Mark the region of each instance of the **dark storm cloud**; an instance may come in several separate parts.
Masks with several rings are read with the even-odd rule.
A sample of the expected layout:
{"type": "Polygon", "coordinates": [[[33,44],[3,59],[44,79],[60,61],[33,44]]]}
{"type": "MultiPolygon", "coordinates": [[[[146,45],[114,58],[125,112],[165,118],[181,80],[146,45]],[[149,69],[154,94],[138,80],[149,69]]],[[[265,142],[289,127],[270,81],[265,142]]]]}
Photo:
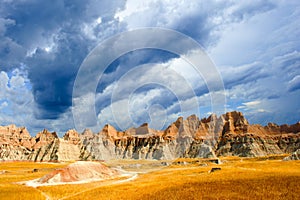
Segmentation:
{"type": "MultiPolygon", "coordinates": [[[[9,118],[1,113],[0,121],[6,119],[11,123],[17,120],[20,125],[33,126],[41,129],[40,122],[52,129],[65,130],[72,127],[70,120],[72,116],[71,109],[73,84],[80,65],[89,52],[99,43],[116,34],[128,30],[144,27],[159,27],[170,28],[181,32],[199,42],[208,51],[215,47],[219,47],[219,54],[215,57],[227,58],[218,67],[224,80],[225,87],[233,97],[238,97],[241,102],[269,100],[265,105],[256,109],[275,110],[282,106],[282,110],[292,113],[299,109],[297,102],[299,98],[299,28],[299,3],[295,2],[267,1],[257,0],[249,2],[245,1],[236,2],[214,1],[127,1],[119,0],[115,1],[107,0],[56,0],[50,1],[28,0],[16,0],[14,1],[1,1],[0,6],[0,69],[8,80],[4,83],[3,88],[13,80],[20,76],[27,82],[21,87],[26,93],[25,99],[35,100],[24,109],[15,107],[20,101],[14,100],[18,92],[11,88],[12,94],[5,92],[5,98],[0,99],[2,107],[12,113],[22,112],[27,113],[34,112],[36,116],[27,118],[22,115],[17,119],[13,117],[9,118]],[[15,69],[26,72],[26,75],[12,75],[15,69]],[[292,99],[294,103],[293,108],[289,104],[292,99]],[[135,9],[136,3],[141,5],[135,9]],[[273,105],[269,109],[267,103],[273,105]]],[[[149,63],[155,63],[163,65],[169,62],[173,65],[178,57],[170,53],[158,50],[145,49],[132,52],[122,56],[113,62],[107,69],[98,86],[96,95],[97,109],[101,111],[99,118],[104,123],[113,118],[107,110],[111,105],[111,95],[115,82],[134,67],[149,63]]],[[[142,100],[138,106],[134,105],[134,109],[142,111],[136,113],[135,117],[139,124],[150,119],[144,116],[144,104],[158,104],[167,109],[169,115],[177,116],[180,109],[176,95],[164,88],[148,85],[144,85],[133,93],[137,100],[142,100]]],[[[197,99],[210,93],[204,82],[188,77],[185,81],[192,84],[197,99]]],[[[184,44],[177,40],[167,41],[162,38],[157,38],[155,42],[175,47],[184,48],[184,44]]],[[[185,92],[181,83],[177,82],[176,91],[180,91],[183,97],[181,101],[189,102],[190,94],[185,92]]],[[[115,49],[109,45],[106,49],[108,57],[115,49]]],[[[158,71],[146,76],[155,78],[162,72],[158,71]]],[[[133,39],[141,40],[145,39],[147,34],[133,39]]],[[[170,77],[169,82],[179,79],[170,77]]],[[[135,76],[142,77],[143,72],[135,76]]],[[[263,113],[256,122],[263,118],[263,113]]],[[[272,117],[275,111],[268,114],[272,117]]],[[[141,79],[139,84],[144,83],[141,79]]],[[[137,83],[133,82],[134,88],[137,83]]]]}
{"type": "Polygon", "coordinates": [[[4,18],[0,17],[0,65],[0,69],[5,71],[11,69],[12,66],[19,66],[21,61],[24,57],[26,55],[26,51],[22,46],[18,44],[9,37],[6,36],[7,29],[12,26],[15,26],[15,20],[10,19],[8,18],[4,18]]]}
{"type": "Polygon", "coordinates": [[[41,107],[39,107],[42,111],[38,117],[41,118],[56,118],[59,114],[64,112],[71,104],[71,99],[73,83],[78,69],[81,63],[88,51],[87,41],[81,38],[81,36],[75,33],[71,35],[70,30],[66,37],[62,38],[58,41],[58,46],[55,53],[49,53],[41,49],[37,49],[33,56],[27,59],[27,63],[30,68],[29,73],[29,77],[32,83],[34,97],[36,102],[41,107]],[[47,114],[49,110],[49,116],[47,114]]]}
{"type": "MultiPolygon", "coordinates": [[[[123,8],[125,2],[119,1],[112,3],[109,1],[63,1],[57,0],[46,3],[38,0],[30,1],[18,1],[11,3],[2,3],[6,7],[3,10],[6,25],[5,36],[5,40],[2,40],[3,49],[0,56],[6,60],[11,60],[11,64],[25,63],[28,69],[28,76],[31,82],[34,99],[40,109],[35,112],[40,119],[53,119],[58,118],[60,114],[65,112],[71,106],[72,90],[73,84],[78,68],[83,60],[89,52],[95,45],[95,41],[90,34],[97,38],[105,38],[114,34],[117,32],[122,31],[123,27],[114,17],[117,10],[123,8]],[[82,31],[84,23],[88,27],[93,21],[101,16],[101,25],[95,26],[86,33],[82,31]],[[47,48],[51,48],[47,52],[47,48]]],[[[177,21],[173,22],[171,27],[205,44],[207,43],[210,33],[213,28],[210,24],[210,3],[208,7],[203,7],[204,4],[196,4],[204,12],[194,12],[198,9],[193,8],[192,14],[186,14],[177,21]]],[[[177,56],[166,52],[152,51],[147,49],[147,52],[134,52],[127,56],[120,58],[120,61],[115,61],[121,63],[119,74],[115,73],[112,77],[105,80],[104,84],[100,84],[98,90],[100,92],[115,79],[117,79],[124,73],[133,66],[151,62],[162,62],[177,56]]],[[[158,16],[152,25],[157,25],[162,17],[158,16]]],[[[204,87],[200,92],[206,92],[204,87]]],[[[163,4],[159,5],[163,10],[163,4]]]]}
{"type": "Polygon", "coordinates": [[[26,64],[29,78],[31,83],[35,101],[38,105],[39,110],[36,111],[37,117],[41,119],[54,119],[64,112],[71,106],[72,90],[74,80],[78,69],[81,63],[95,43],[82,32],[82,23],[89,23],[102,15],[105,19],[109,20],[113,18],[115,10],[119,9],[123,5],[116,1],[112,5],[107,1],[101,1],[100,5],[94,1],[61,1],[59,0],[46,2],[37,0],[35,1],[20,1],[8,3],[2,3],[5,8],[3,11],[3,20],[0,21],[0,27],[3,39],[0,41],[1,49],[0,53],[1,59],[1,70],[7,70],[17,67],[22,63],[26,64]]]}

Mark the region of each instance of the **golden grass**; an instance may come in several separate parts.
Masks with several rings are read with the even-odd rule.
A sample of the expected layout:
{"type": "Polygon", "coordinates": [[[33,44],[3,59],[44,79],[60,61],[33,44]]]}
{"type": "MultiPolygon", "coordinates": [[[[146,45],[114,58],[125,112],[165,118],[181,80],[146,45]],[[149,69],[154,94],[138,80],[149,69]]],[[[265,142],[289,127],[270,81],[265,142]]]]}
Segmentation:
{"type": "Polygon", "coordinates": [[[56,168],[60,168],[69,164],[69,163],[52,164],[46,163],[22,162],[0,162],[0,172],[5,171],[5,173],[0,175],[0,199],[40,199],[45,199],[41,192],[34,188],[28,187],[24,185],[18,184],[18,182],[30,180],[38,178],[48,173],[56,168]],[[38,169],[38,172],[33,172],[33,169],[38,169]]]}
{"type": "Polygon", "coordinates": [[[242,162],[228,163],[221,165],[217,165],[223,170],[212,173],[206,173],[215,165],[211,164],[210,166],[204,167],[188,166],[190,167],[179,166],[168,168],[149,174],[141,175],[139,179],[133,182],[128,183],[121,186],[106,186],[71,198],[74,199],[92,199],[96,197],[100,199],[299,199],[300,196],[298,192],[300,188],[299,184],[300,178],[300,161],[287,162],[277,161],[264,161],[260,162],[244,161],[242,162]]]}
{"type": "MultiPolygon", "coordinates": [[[[220,165],[213,164],[204,159],[179,159],[190,164],[184,165],[173,165],[162,168],[156,166],[157,171],[140,174],[137,179],[126,183],[114,184],[116,180],[88,183],[89,184],[52,186],[33,188],[22,185],[15,184],[16,181],[21,181],[28,180],[40,177],[54,168],[64,166],[67,164],[7,163],[0,163],[0,170],[7,170],[8,173],[0,175],[0,199],[45,199],[45,195],[55,199],[161,199],[178,199],[182,200],[189,199],[300,199],[300,165],[300,161],[285,161],[277,160],[272,157],[245,159],[234,157],[222,158],[225,162],[220,165]],[[213,173],[207,173],[213,167],[221,167],[221,170],[213,173]],[[35,173],[29,173],[34,168],[40,168],[41,170],[35,173]],[[200,165],[204,163],[208,166],[200,165]]],[[[122,165],[133,164],[139,164],[139,161],[122,161],[122,165]]],[[[141,163],[147,165],[155,162],[142,161],[141,163]]],[[[109,165],[118,165],[117,161],[113,161],[109,165]]]]}

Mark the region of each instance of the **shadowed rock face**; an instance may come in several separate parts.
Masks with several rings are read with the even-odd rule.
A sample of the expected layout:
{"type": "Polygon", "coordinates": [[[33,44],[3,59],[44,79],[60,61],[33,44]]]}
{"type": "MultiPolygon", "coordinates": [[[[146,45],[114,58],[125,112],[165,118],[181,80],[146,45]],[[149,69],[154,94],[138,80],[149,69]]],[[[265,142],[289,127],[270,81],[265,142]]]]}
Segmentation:
{"type": "Polygon", "coordinates": [[[297,150],[288,156],[283,159],[284,160],[286,161],[291,160],[300,160],[300,149],[297,150]]]}
{"type": "Polygon", "coordinates": [[[149,128],[147,123],[137,128],[133,128],[123,131],[117,131],[113,126],[106,124],[100,132],[95,134],[87,128],[81,135],[75,130],[70,130],[66,132],[63,138],[59,138],[55,132],[51,132],[44,130],[38,133],[35,137],[31,137],[26,128],[12,125],[0,127],[0,160],[17,160],[50,161],[85,160],[131,159],[173,159],[181,157],[189,157],[194,158],[198,157],[209,158],[213,158],[217,156],[243,156],[247,157],[262,156],[273,154],[291,153],[300,148],[300,122],[293,125],[278,125],[271,123],[264,127],[260,125],[250,125],[241,112],[232,111],[218,117],[214,114],[209,117],[200,120],[197,116],[192,115],[186,119],[180,117],[167,128],[163,132],[149,128]]]}
{"type": "Polygon", "coordinates": [[[219,139],[216,150],[216,154],[219,156],[229,156],[234,155],[247,157],[264,156],[270,154],[276,154],[289,153],[294,151],[300,148],[300,128],[298,125],[299,123],[292,125],[283,125],[279,126],[275,124],[271,123],[264,127],[260,125],[249,125],[248,121],[244,117],[241,112],[235,112],[226,113],[224,118],[225,122],[223,128],[222,135],[219,139]]]}

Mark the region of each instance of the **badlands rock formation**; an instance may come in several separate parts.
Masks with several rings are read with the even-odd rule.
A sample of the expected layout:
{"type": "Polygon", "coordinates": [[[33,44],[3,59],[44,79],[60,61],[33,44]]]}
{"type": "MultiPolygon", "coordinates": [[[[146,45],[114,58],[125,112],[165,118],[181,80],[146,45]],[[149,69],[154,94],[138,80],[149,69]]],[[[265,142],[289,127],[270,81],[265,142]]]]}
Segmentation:
{"type": "Polygon", "coordinates": [[[291,153],[300,148],[300,122],[293,125],[277,125],[270,122],[267,126],[255,125],[250,125],[241,112],[232,111],[218,117],[214,114],[207,118],[201,119],[194,115],[192,115],[186,119],[180,117],[163,131],[154,130],[149,127],[147,123],[137,128],[133,128],[123,131],[117,131],[112,125],[105,125],[102,130],[95,134],[87,128],[81,135],[75,130],[70,130],[66,132],[63,138],[59,138],[55,132],[51,132],[44,130],[38,133],[35,137],[31,137],[26,128],[12,125],[0,127],[0,160],[20,160],[43,161],[93,160],[124,159],[173,159],[181,157],[187,157],[194,158],[198,157],[205,158],[214,158],[217,156],[242,156],[246,157],[263,156],[270,154],[274,154],[291,153]]]}
{"type": "Polygon", "coordinates": [[[10,125],[8,126],[0,126],[0,160],[27,160],[29,155],[30,155],[30,149],[35,143],[34,139],[32,138],[25,127],[17,127],[14,125],[10,125]]]}
{"type": "Polygon", "coordinates": [[[33,183],[30,180],[29,185],[34,185],[34,183],[40,185],[62,184],[66,183],[83,182],[99,180],[108,179],[113,178],[119,175],[120,175],[119,172],[104,165],[98,162],[88,162],[78,161],[76,162],[71,164],[66,167],[61,169],[57,169],[37,180],[33,183]]]}
{"type": "Polygon", "coordinates": [[[291,155],[284,158],[283,160],[287,161],[290,160],[300,160],[300,149],[297,150],[291,154],[291,155]]]}

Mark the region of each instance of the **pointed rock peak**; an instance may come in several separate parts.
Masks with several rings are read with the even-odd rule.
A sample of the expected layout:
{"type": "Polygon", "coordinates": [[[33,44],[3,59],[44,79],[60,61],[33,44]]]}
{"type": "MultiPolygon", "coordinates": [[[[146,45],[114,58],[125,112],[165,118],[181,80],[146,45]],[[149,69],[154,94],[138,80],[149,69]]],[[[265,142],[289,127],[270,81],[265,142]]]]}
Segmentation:
{"type": "Polygon", "coordinates": [[[188,117],[187,118],[188,121],[195,121],[195,120],[199,121],[199,118],[194,114],[192,115],[191,115],[188,117]]]}
{"type": "Polygon", "coordinates": [[[27,127],[21,127],[20,129],[20,133],[23,134],[28,135],[26,134],[30,135],[27,129],[25,128],[27,127]]]}
{"type": "Polygon", "coordinates": [[[275,123],[271,123],[270,121],[267,125],[267,127],[278,127],[280,126],[275,123]]]}
{"type": "Polygon", "coordinates": [[[178,134],[178,130],[177,126],[173,123],[164,131],[164,136],[167,136],[174,137],[178,134]]]}
{"type": "Polygon", "coordinates": [[[227,112],[226,114],[227,116],[240,117],[244,117],[242,112],[236,111],[230,111],[232,112],[227,112]]]}
{"type": "Polygon", "coordinates": [[[182,116],[178,117],[178,119],[174,122],[176,123],[174,123],[177,128],[181,128],[179,127],[182,126],[184,120],[182,116]]]}
{"type": "Polygon", "coordinates": [[[225,120],[228,121],[229,121],[230,119],[231,123],[238,124],[243,124],[247,125],[249,124],[247,120],[241,112],[235,111],[231,111],[233,112],[227,112],[225,115],[225,120]]]}
{"type": "Polygon", "coordinates": [[[109,124],[105,124],[105,127],[104,125],[103,130],[112,130],[110,129],[116,130],[113,126],[109,124]]]}
{"type": "Polygon", "coordinates": [[[108,124],[105,124],[103,128],[103,129],[108,127],[112,125],[108,124]]]}
{"type": "Polygon", "coordinates": [[[63,137],[63,138],[72,137],[79,137],[79,133],[74,129],[71,129],[67,131],[63,137]]]}
{"type": "Polygon", "coordinates": [[[94,137],[95,136],[91,129],[86,128],[80,135],[79,137],[80,137],[83,142],[85,139],[90,139],[94,137]]]}
{"type": "Polygon", "coordinates": [[[55,138],[58,138],[58,136],[56,132],[51,132],[53,133],[49,133],[55,138]]]}
{"type": "Polygon", "coordinates": [[[181,116],[177,118],[176,123],[177,121],[182,122],[183,121],[183,117],[181,116]]]}
{"type": "Polygon", "coordinates": [[[151,131],[149,127],[148,128],[148,123],[145,123],[143,124],[139,127],[135,129],[136,134],[139,135],[145,135],[150,133],[151,131]]]}
{"type": "Polygon", "coordinates": [[[51,137],[58,138],[57,133],[56,132],[52,132],[52,133],[46,129],[42,129],[44,130],[40,132],[36,135],[37,138],[41,137],[45,138],[46,137],[51,137]]]}
{"type": "Polygon", "coordinates": [[[300,131],[300,124],[299,122],[291,125],[284,124],[282,125],[280,125],[280,130],[281,132],[290,133],[299,133],[300,131]]]}
{"type": "Polygon", "coordinates": [[[12,124],[11,125],[5,126],[0,126],[0,135],[8,135],[6,136],[11,135],[9,136],[14,135],[16,137],[26,138],[30,138],[31,137],[29,133],[25,127],[17,127],[16,125],[12,124]]]}
{"type": "Polygon", "coordinates": [[[148,123],[144,123],[139,127],[148,127],[148,123]]]}
{"type": "Polygon", "coordinates": [[[110,137],[111,136],[117,136],[117,131],[112,125],[108,124],[106,124],[103,128],[99,133],[99,134],[103,134],[110,137]]]}
{"type": "Polygon", "coordinates": [[[125,135],[135,135],[135,131],[136,133],[135,129],[137,128],[131,127],[126,130],[124,132],[125,135]]]}
{"type": "Polygon", "coordinates": [[[213,121],[217,121],[218,118],[216,114],[212,113],[208,118],[201,119],[201,122],[206,123],[212,122],[213,121]]]}
{"type": "Polygon", "coordinates": [[[279,132],[280,130],[280,126],[275,123],[270,123],[270,122],[266,125],[268,126],[263,127],[268,131],[275,132],[279,132]]]}
{"type": "Polygon", "coordinates": [[[48,129],[43,129],[42,131],[37,134],[44,134],[42,135],[51,134],[50,131],[46,130],[48,129]]]}
{"type": "Polygon", "coordinates": [[[68,130],[63,137],[64,140],[68,141],[73,144],[78,144],[80,140],[79,133],[74,129],[70,129],[72,130],[68,130]]]}
{"type": "Polygon", "coordinates": [[[116,131],[117,133],[117,131],[114,126],[113,126],[109,124],[108,123],[108,127],[110,131],[116,131]]]}
{"type": "Polygon", "coordinates": [[[241,112],[235,111],[231,111],[233,112],[227,112],[227,113],[223,115],[225,121],[224,124],[222,134],[228,133],[234,133],[236,134],[243,133],[247,132],[249,128],[249,124],[248,122],[241,112]]]}
{"type": "Polygon", "coordinates": [[[35,143],[33,147],[35,149],[40,148],[42,145],[47,144],[48,144],[58,138],[57,134],[55,133],[57,132],[52,132],[52,133],[50,132],[46,129],[44,129],[44,130],[40,132],[36,135],[34,139],[35,141],[35,143]]]}
{"type": "Polygon", "coordinates": [[[92,136],[93,134],[92,130],[87,128],[88,129],[84,129],[84,130],[81,134],[81,135],[86,136],[92,136]]]}
{"type": "Polygon", "coordinates": [[[15,124],[11,124],[6,127],[10,130],[13,130],[17,128],[15,124]]]}
{"type": "Polygon", "coordinates": [[[31,136],[28,131],[25,127],[21,127],[20,130],[20,137],[25,138],[30,138],[31,136]]]}

